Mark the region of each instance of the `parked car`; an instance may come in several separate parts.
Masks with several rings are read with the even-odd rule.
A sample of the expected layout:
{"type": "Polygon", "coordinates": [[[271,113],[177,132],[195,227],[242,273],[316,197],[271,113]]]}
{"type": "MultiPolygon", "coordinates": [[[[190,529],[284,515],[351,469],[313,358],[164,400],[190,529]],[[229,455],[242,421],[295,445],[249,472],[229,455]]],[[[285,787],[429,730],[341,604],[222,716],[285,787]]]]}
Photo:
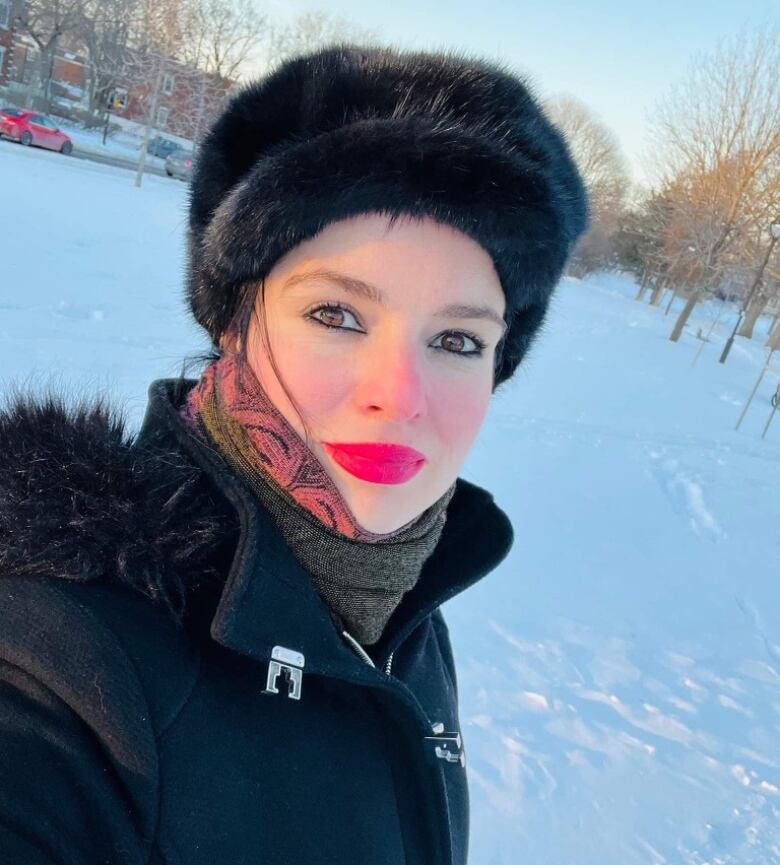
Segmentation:
{"type": "Polygon", "coordinates": [[[149,155],[156,156],[160,158],[164,158],[182,149],[180,145],[176,142],[163,136],[157,135],[149,140],[147,147],[147,152],[149,155]]]}
{"type": "Polygon", "coordinates": [[[165,170],[168,177],[176,177],[188,181],[191,179],[193,166],[193,152],[183,150],[179,150],[165,158],[165,170]]]}
{"type": "Polygon", "coordinates": [[[69,156],[73,149],[72,141],[65,133],[61,132],[55,123],[49,118],[42,114],[22,109],[10,108],[1,108],[0,113],[0,136],[6,136],[27,146],[32,145],[54,150],[69,156]]]}

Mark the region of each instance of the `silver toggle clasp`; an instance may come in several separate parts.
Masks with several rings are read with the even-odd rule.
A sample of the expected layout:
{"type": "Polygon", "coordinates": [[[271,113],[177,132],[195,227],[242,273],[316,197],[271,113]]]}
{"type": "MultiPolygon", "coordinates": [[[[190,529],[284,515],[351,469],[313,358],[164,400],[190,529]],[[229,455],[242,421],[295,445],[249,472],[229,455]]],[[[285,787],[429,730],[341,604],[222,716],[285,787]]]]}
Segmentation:
{"type": "Polygon", "coordinates": [[[436,756],[441,759],[444,759],[448,762],[453,763],[458,762],[464,765],[465,759],[462,752],[457,753],[447,750],[447,746],[435,746],[435,752],[436,756]]]}
{"type": "Polygon", "coordinates": [[[432,742],[435,756],[450,763],[460,763],[461,767],[465,767],[465,757],[462,747],[462,740],[461,735],[458,731],[449,732],[445,732],[443,723],[438,722],[431,727],[437,735],[424,737],[426,741],[432,742]]]}
{"type": "Polygon", "coordinates": [[[288,698],[301,700],[302,675],[305,659],[302,653],[280,646],[274,646],[272,650],[272,659],[269,663],[266,686],[262,693],[278,694],[277,681],[281,673],[288,680],[288,698]]]}

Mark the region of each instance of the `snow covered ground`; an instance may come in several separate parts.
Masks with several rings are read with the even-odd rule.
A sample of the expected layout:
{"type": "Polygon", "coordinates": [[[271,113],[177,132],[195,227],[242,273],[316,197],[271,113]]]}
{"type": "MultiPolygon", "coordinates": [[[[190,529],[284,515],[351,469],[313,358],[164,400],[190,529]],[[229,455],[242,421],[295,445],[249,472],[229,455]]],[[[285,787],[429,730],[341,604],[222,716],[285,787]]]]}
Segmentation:
{"type": "MultiPolygon", "coordinates": [[[[690,365],[716,309],[698,309],[679,345],[667,341],[674,317],[634,301],[635,286],[624,278],[603,275],[561,285],[543,337],[509,387],[497,397],[463,475],[492,490],[515,524],[516,544],[503,566],[445,607],[460,673],[461,712],[472,798],[472,865],[778,865],[780,857],[780,416],[764,441],[760,437],[780,371],[778,357],[739,433],[733,427],[765,357],[762,320],[753,341],[738,340],[725,367],[716,361],[734,315],[724,314],[695,366],[690,365]]],[[[130,172],[0,143],[0,188],[7,206],[0,224],[0,394],[13,382],[43,387],[53,384],[87,395],[103,387],[125,408],[133,426],[140,424],[150,380],[178,373],[182,359],[205,349],[205,342],[182,310],[186,187],[149,175],[137,191],[130,172]]]]}

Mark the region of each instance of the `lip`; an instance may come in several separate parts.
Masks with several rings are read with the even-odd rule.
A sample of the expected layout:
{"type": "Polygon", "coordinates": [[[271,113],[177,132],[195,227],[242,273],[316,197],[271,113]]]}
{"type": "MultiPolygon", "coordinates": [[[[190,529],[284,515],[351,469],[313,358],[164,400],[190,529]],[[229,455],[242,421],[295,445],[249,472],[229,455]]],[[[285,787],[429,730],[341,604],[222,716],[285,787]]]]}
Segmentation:
{"type": "Polygon", "coordinates": [[[389,443],[335,443],[323,442],[324,447],[337,464],[354,476],[370,482],[384,484],[399,484],[407,481],[417,474],[426,462],[425,456],[415,449],[389,443]]]}

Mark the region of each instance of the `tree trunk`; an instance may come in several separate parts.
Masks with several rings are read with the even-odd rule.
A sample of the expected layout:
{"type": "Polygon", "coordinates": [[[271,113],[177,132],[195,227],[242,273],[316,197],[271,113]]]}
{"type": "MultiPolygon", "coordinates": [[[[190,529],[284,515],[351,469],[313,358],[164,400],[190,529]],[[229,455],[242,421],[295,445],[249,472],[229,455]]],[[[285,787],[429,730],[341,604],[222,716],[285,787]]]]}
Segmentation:
{"type": "Polygon", "coordinates": [[[668,277],[662,277],[656,282],[649,302],[651,306],[659,306],[663,292],[668,282],[668,277]]]}
{"type": "Polygon", "coordinates": [[[769,329],[768,334],[768,338],[767,345],[769,345],[773,340],[777,339],[780,334],[780,312],[775,313],[774,317],[769,329]]]}
{"type": "Polygon", "coordinates": [[[106,91],[102,84],[102,77],[100,81],[98,73],[94,72],[90,79],[89,86],[90,90],[89,105],[90,114],[97,115],[104,109],[106,100],[106,91]]]}
{"type": "Polygon", "coordinates": [[[645,291],[648,282],[650,277],[650,269],[645,267],[639,287],[638,292],[635,298],[636,301],[641,301],[645,291]]]}
{"type": "Polygon", "coordinates": [[[24,104],[32,106],[40,111],[40,106],[42,84],[44,76],[44,65],[46,61],[46,57],[43,49],[38,47],[30,76],[28,80],[24,104]]]}
{"type": "Polygon", "coordinates": [[[48,49],[45,66],[42,69],[42,76],[41,87],[45,113],[51,112],[51,84],[54,72],[54,66],[57,43],[56,40],[48,49]]]}
{"type": "Polygon", "coordinates": [[[755,325],[758,319],[766,306],[768,301],[768,297],[759,295],[751,303],[746,311],[744,321],[738,332],[738,336],[743,336],[748,338],[752,338],[755,325]]]}
{"type": "Polygon", "coordinates": [[[677,320],[669,339],[674,342],[678,341],[687,322],[700,297],[699,290],[694,290],[689,296],[686,303],[677,320]]]}
{"type": "Polygon", "coordinates": [[[771,351],[780,350],[780,321],[777,320],[780,318],[780,312],[775,317],[774,326],[770,333],[770,336],[767,345],[771,351]]]}
{"type": "Polygon", "coordinates": [[[679,285],[673,289],[673,290],[669,300],[665,309],[664,315],[668,316],[672,305],[674,301],[678,295],[679,291],[679,285]]]}

